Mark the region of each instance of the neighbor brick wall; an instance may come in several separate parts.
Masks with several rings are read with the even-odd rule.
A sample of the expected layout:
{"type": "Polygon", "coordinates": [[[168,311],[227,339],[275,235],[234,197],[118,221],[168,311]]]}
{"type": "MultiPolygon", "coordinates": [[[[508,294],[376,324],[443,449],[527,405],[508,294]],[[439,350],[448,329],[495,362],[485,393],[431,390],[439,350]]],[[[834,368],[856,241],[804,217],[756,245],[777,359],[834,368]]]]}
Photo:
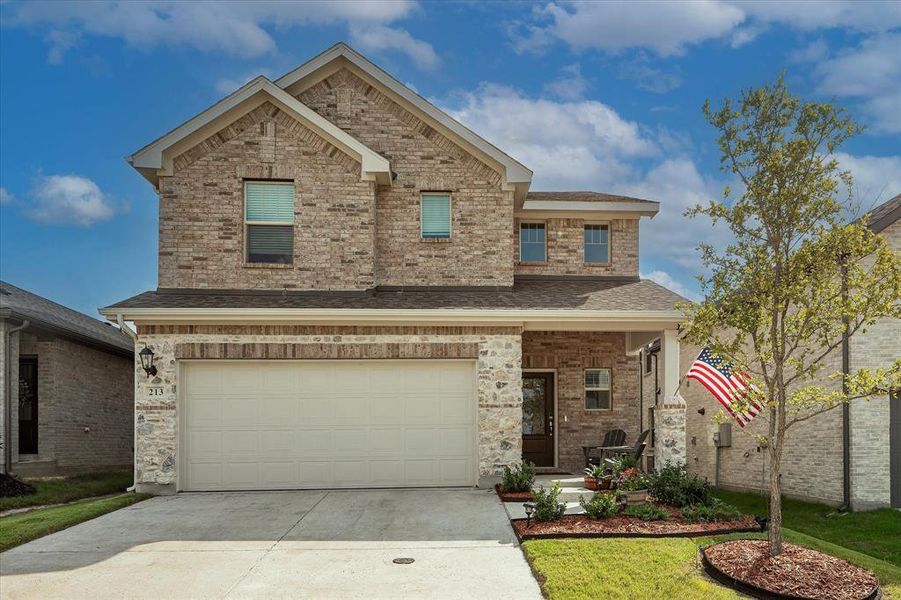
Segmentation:
{"type": "Polygon", "coordinates": [[[523,335],[523,369],[545,369],[556,371],[557,403],[556,431],[558,438],[558,467],[578,474],[584,466],[582,446],[600,445],[607,430],[619,428],[627,432],[627,443],[634,443],[640,432],[638,376],[638,360],[625,354],[625,334],[604,332],[548,332],[526,331],[523,335]],[[585,410],[584,401],[584,370],[588,368],[610,368],[612,380],[612,409],[608,411],[585,410]]]}
{"type": "Polygon", "coordinates": [[[609,221],[611,255],[609,264],[585,264],[584,259],[584,224],[598,222],[581,219],[523,219],[517,218],[514,223],[514,249],[516,260],[515,272],[519,274],[570,275],[639,276],[639,219],[618,219],[609,221]],[[546,262],[542,264],[519,262],[519,225],[521,221],[546,223],[546,262]]]}
{"type": "Polygon", "coordinates": [[[510,228],[513,218],[513,192],[501,190],[501,175],[381,92],[347,69],[341,69],[298,95],[301,101],[388,159],[397,176],[391,187],[380,186],[377,192],[376,279],[379,285],[398,286],[456,285],[465,286],[511,286],[513,276],[513,234],[510,228]],[[450,191],[452,198],[452,238],[447,242],[422,241],[420,234],[420,193],[425,191],[450,191]]]}
{"type": "Polygon", "coordinates": [[[174,159],[174,176],[160,178],[159,282],[161,287],[188,288],[289,289],[367,289],[375,286],[374,247],[374,183],[360,180],[360,165],[272,104],[267,102],[174,159]],[[294,261],[292,265],[266,265],[245,263],[244,218],[244,179],[288,179],[295,183],[294,261]]]}

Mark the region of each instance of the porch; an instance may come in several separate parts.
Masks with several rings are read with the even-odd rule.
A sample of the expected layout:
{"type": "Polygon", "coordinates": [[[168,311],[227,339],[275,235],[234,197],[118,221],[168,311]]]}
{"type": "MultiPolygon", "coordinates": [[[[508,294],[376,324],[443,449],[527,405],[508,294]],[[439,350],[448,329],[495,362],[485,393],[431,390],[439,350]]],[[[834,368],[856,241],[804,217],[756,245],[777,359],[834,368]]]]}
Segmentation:
{"type": "Polygon", "coordinates": [[[617,428],[626,434],[625,445],[634,445],[643,431],[649,430],[643,460],[646,470],[668,461],[685,461],[685,407],[676,395],[679,376],[679,344],[675,330],[645,331],[604,331],[528,330],[522,332],[523,440],[523,459],[532,461],[542,474],[580,474],[586,463],[585,448],[601,446],[606,433],[617,428]],[[659,390],[645,390],[640,351],[650,343],[659,340],[659,390]]]}

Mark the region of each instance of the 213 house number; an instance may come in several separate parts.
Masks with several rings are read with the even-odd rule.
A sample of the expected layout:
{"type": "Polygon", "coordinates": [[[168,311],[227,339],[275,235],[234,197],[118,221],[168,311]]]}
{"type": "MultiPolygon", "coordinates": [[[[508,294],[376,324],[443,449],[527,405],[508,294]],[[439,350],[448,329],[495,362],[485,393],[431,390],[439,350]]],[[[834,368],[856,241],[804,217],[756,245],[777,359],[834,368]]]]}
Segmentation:
{"type": "Polygon", "coordinates": [[[162,387],[155,387],[153,388],[148,388],[148,395],[151,396],[163,396],[164,392],[162,387]]]}

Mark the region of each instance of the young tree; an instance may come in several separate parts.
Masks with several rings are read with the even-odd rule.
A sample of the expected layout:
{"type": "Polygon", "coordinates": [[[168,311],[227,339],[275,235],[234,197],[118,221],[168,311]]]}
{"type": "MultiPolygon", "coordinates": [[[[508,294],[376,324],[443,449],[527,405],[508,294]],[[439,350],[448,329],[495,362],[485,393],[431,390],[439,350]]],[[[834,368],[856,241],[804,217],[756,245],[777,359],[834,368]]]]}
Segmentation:
{"type": "Polygon", "coordinates": [[[744,92],[736,102],[726,100],[718,110],[711,109],[709,99],[704,108],[705,117],[718,131],[722,170],[740,182],[740,195],[725,189],[724,200],[688,210],[687,216],[707,215],[712,221],[727,224],[734,240],[722,251],[702,243],[701,256],[711,275],[700,277],[706,299],[686,308],[686,340],[709,347],[749,374],[757,389],[739,401],[739,409],[753,401],[763,407],[756,426],[758,442],[768,451],[770,507],[769,549],[773,557],[782,550],[781,469],[786,439],[794,425],[855,399],[870,397],[901,385],[901,359],[886,369],[856,371],[845,376],[834,366],[844,337],[860,332],[880,318],[898,318],[901,314],[901,257],[862,223],[848,221],[852,184],[851,174],[841,171],[833,152],[861,129],[842,109],[829,104],[805,102],[790,94],[781,76],[774,84],[744,92]]]}

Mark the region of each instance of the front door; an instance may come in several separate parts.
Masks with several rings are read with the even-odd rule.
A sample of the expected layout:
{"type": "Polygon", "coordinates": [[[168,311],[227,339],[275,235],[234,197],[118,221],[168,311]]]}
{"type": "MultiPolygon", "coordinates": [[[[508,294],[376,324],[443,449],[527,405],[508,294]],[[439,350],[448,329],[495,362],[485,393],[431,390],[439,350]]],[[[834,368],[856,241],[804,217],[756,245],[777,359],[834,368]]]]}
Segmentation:
{"type": "Polygon", "coordinates": [[[19,404],[18,417],[19,439],[19,454],[38,454],[38,378],[37,357],[22,357],[19,362],[19,404]]]}
{"type": "Polygon", "coordinates": [[[523,373],[523,421],[522,425],[523,439],[523,459],[528,460],[541,467],[554,467],[554,373],[523,373]]]}

